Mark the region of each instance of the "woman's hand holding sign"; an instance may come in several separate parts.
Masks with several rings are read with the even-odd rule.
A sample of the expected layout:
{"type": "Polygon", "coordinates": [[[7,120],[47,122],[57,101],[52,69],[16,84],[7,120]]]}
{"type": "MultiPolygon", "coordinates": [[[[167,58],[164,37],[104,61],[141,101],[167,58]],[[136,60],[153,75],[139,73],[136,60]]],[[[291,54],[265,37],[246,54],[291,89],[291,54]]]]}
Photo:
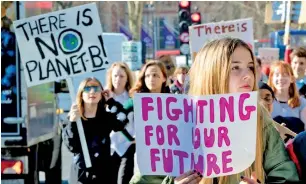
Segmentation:
{"type": "Polygon", "coordinates": [[[72,122],[75,122],[80,116],[78,108],[79,107],[75,104],[74,103],[71,107],[70,111],[68,115],[69,116],[69,120],[72,122]]]}
{"type": "Polygon", "coordinates": [[[200,173],[195,170],[192,170],[188,171],[177,177],[175,179],[174,183],[177,184],[197,184],[201,181],[202,177],[201,173],[200,173]]]}
{"type": "Polygon", "coordinates": [[[113,98],[113,92],[111,90],[107,89],[102,92],[102,93],[106,101],[107,101],[111,98],[113,98]]]}
{"type": "Polygon", "coordinates": [[[241,180],[243,180],[238,184],[260,184],[261,183],[257,178],[255,173],[254,171],[251,175],[251,178],[245,177],[246,176],[241,176],[241,180]]]}

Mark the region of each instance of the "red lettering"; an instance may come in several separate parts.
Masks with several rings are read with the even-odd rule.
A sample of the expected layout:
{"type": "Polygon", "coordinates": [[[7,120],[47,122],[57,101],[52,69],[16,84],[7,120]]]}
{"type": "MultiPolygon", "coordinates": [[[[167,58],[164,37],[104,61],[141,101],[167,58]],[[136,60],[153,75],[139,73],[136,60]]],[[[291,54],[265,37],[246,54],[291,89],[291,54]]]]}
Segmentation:
{"type": "Polygon", "coordinates": [[[203,26],[205,25],[201,25],[201,26],[194,27],[194,29],[197,29],[198,36],[200,37],[201,36],[201,32],[200,29],[205,27],[203,26]]]}
{"type": "Polygon", "coordinates": [[[219,31],[220,29],[220,27],[219,26],[215,26],[214,30],[216,34],[220,34],[221,33],[216,31],[219,31]]]}
{"type": "Polygon", "coordinates": [[[205,33],[208,34],[208,30],[210,35],[212,33],[211,28],[212,27],[205,26],[205,33]]]}
{"type": "Polygon", "coordinates": [[[235,25],[231,24],[229,27],[229,32],[234,32],[235,30],[235,25]]]}
{"type": "Polygon", "coordinates": [[[226,28],[229,26],[223,25],[222,25],[222,33],[226,33],[226,28]]]}
{"type": "Polygon", "coordinates": [[[243,23],[241,26],[243,29],[240,31],[243,32],[247,31],[247,23],[243,23]]]}

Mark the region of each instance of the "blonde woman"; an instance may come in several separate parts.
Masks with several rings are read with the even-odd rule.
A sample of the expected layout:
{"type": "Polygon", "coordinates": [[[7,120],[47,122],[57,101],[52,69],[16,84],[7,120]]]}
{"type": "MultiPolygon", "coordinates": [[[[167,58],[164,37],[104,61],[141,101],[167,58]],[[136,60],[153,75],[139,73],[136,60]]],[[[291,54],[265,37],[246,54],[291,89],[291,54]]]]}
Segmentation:
{"type": "MultiPolygon", "coordinates": [[[[110,135],[111,141],[111,167],[112,172],[111,179],[111,183],[118,184],[128,184],[133,175],[134,166],[134,162],[135,146],[134,142],[130,141],[120,132],[116,132],[112,131],[110,135]]],[[[132,73],[127,64],[122,62],[116,62],[111,65],[107,72],[107,81],[106,88],[110,90],[113,94],[115,100],[123,105],[127,102],[130,97],[128,92],[131,88],[133,86],[133,82],[132,73]]],[[[126,129],[131,136],[134,137],[135,133],[134,127],[132,123],[128,123],[126,129]]]]}
{"type": "MultiPolygon", "coordinates": [[[[189,94],[198,96],[203,95],[223,94],[241,92],[249,92],[257,90],[256,75],[256,69],[255,59],[251,50],[246,43],[239,39],[224,38],[222,39],[213,41],[204,46],[198,53],[192,66],[189,72],[190,78],[190,85],[189,94]]],[[[226,176],[212,179],[206,178],[202,179],[201,184],[211,184],[215,183],[222,184],[235,184],[242,182],[251,184],[262,183],[293,183],[299,181],[296,168],[294,164],[289,158],[286,152],[282,141],[265,109],[259,107],[258,111],[256,157],[255,161],[252,166],[241,173],[234,175],[226,176]]]]}
{"type": "Polygon", "coordinates": [[[63,140],[69,151],[74,154],[70,180],[69,183],[76,184],[91,184],[110,183],[110,170],[109,168],[111,164],[110,159],[110,137],[109,135],[111,131],[126,131],[124,128],[126,123],[119,112],[123,109],[120,103],[116,102],[112,97],[110,92],[104,91],[100,82],[95,78],[87,78],[80,83],[76,99],[76,104],[73,104],[69,113],[69,123],[64,126],[62,134],[63,134],[63,140]],[[92,169],[86,169],[76,123],[77,118],[81,118],[92,164],[92,169]],[[119,109],[116,111],[106,112],[106,105],[113,109],[119,109]]]}

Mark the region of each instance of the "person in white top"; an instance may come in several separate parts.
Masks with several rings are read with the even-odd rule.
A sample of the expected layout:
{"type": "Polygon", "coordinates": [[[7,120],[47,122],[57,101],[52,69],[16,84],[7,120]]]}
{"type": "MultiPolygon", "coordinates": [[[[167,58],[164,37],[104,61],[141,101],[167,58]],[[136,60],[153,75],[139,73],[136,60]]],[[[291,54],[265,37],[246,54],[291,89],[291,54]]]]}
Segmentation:
{"type": "MultiPolygon", "coordinates": [[[[135,146],[135,142],[130,141],[120,132],[116,132],[112,131],[110,134],[111,142],[111,174],[112,172],[111,178],[112,184],[128,184],[133,175],[134,163],[135,146]]],[[[112,91],[114,96],[114,99],[124,105],[125,103],[130,97],[128,92],[131,88],[133,84],[133,80],[132,73],[128,66],[122,62],[116,62],[108,69],[107,74],[107,81],[106,88],[112,91]]],[[[133,137],[135,137],[135,132],[133,124],[129,123],[125,127],[129,134],[133,137]]],[[[108,110],[112,112],[112,109],[108,110]]]]}

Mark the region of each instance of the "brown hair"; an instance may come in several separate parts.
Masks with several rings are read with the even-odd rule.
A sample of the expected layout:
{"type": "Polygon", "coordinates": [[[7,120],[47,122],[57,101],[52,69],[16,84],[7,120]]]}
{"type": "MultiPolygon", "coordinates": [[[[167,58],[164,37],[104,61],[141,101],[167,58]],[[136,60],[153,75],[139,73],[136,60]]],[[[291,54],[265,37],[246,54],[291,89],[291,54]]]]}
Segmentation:
{"type": "Polygon", "coordinates": [[[128,91],[132,88],[134,80],[133,82],[133,78],[132,73],[131,71],[127,64],[123,62],[116,62],[111,65],[111,66],[107,71],[107,79],[106,88],[111,90],[114,91],[114,88],[112,82],[112,72],[114,68],[118,66],[118,67],[122,68],[125,72],[127,76],[127,82],[125,86],[125,89],[128,91]]]}
{"type": "Polygon", "coordinates": [[[184,71],[187,75],[188,71],[188,68],[183,66],[178,66],[180,67],[177,67],[174,73],[174,77],[175,76],[179,74],[182,74],[184,71]]]}
{"type": "Polygon", "coordinates": [[[162,73],[166,80],[166,82],[163,83],[162,86],[161,92],[165,92],[166,88],[167,76],[166,68],[165,67],[163,63],[157,60],[151,60],[147,62],[142,68],[135,83],[135,85],[130,91],[130,96],[133,97],[135,93],[144,92],[150,92],[148,88],[146,87],[145,82],[145,73],[148,67],[153,66],[157,66],[161,69],[162,73]]]}
{"type": "MultiPolygon", "coordinates": [[[[189,94],[197,96],[217,94],[224,94],[229,93],[229,78],[231,63],[231,58],[236,48],[241,47],[245,48],[249,52],[253,62],[256,67],[255,58],[252,51],[246,43],[239,39],[233,38],[223,38],[221,39],[212,41],[204,46],[197,54],[194,62],[189,72],[190,80],[190,85],[189,94]]],[[[260,115],[262,110],[258,104],[257,116],[258,118],[257,123],[256,146],[256,156],[254,164],[248,168],[244,171],[244,175],[250,177],[252,171],[255,171],[257,178],[264,183],[263,155],[264,151],[263,140],[264,140],[263,127],[263,120],[260,115]]],[[[229,184],[230,178],[234,177],[240,180],[239,174],[234,175],[226,176],[219,177],[219,184],[229,184]]],[[[211,184],[214,179],[208,178],[204,178],[201,180],[201,184],[211,184]]],[[[254,79],[254,87],[251,91],[257,91],[257,83],[254,79]]],[[[255,67],[253,70],[254,78],[256,78],[255,67]]]]}
{"type": "Polygon", "coordinates": [[[292,60],[295,56],[298,57],[302,57],[306,58],[306,49],[302,47],[297,47],[299,48],[294,49],[290,55],[290,59],[292,60]]]}
{"type": "Polygon", "coordinates": [[[298,91],[295,82],[294,82],[295,80],[292,68],[291,67],[289,64],[282,61],[276,61],[278,62],[274,62],[270,67],[270,71],[268,83],[276,95],[277,90],[273,84],[273,76],[275,72],[276,69],[279,69],[281,73],[288,73],[288,74],[293,82],[292,81],[289,87],[289,91],[288,91],[290,99],[288,101],[288,105],[292,108],[294,108],[300,106],[300,101],[298,91]]]}
{"type": "Polygon", "coordinates": [[[102,103],[103,106],[105,104],[105,100],[102,94],[103,88],[103,87],[99,80],[93,77],[92,77],[84,79],[81,83],[80,83],[76,97],[76,101],[80,115],[82,119],[87,120],[85,116],[84,115],[85,111],[84,106],[84,102],[82,96],[84,88],[87,84],[88,82],[92,81],[98,83],[98,84],[101,88],[102,89],[101,94],[101,99],[99,103],[102,103]]]}
{"type": "Polygon", "coordinates": [[[175,64],[170,55],[163,55],[159,57],[158,60],[164,64],[166,69],[167,75],[169,77],[173,75],[176,67],[175,64]]]}

